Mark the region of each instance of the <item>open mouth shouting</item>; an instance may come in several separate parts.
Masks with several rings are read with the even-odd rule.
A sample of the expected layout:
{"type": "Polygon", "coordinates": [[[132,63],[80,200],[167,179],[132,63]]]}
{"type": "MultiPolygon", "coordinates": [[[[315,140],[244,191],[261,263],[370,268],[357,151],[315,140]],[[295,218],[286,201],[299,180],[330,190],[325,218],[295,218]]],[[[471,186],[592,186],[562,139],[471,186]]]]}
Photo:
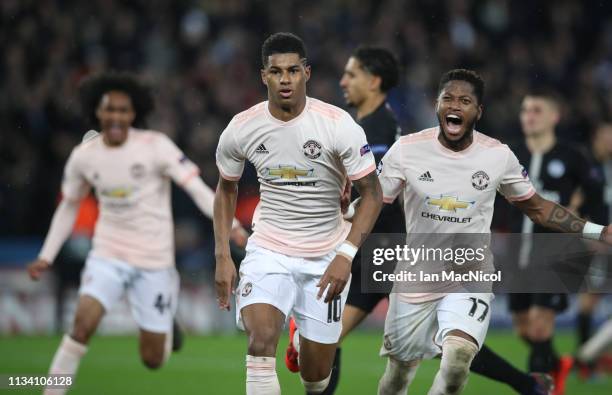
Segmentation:
{"type": "Polygon", "coordinates": [[[120,140],[122,137],[124,132],[120,125],[116,123],[112,123],[106,132],[111,141],[113,141],[120,140]]]}
{"type": "Polygon", "coordinates": [[[447,114],[444,119],[445,124],[447,133],[451,136],[456,137],[460,136],[463,124],[463,117],[459,115],[453,114],[447,114]]]}

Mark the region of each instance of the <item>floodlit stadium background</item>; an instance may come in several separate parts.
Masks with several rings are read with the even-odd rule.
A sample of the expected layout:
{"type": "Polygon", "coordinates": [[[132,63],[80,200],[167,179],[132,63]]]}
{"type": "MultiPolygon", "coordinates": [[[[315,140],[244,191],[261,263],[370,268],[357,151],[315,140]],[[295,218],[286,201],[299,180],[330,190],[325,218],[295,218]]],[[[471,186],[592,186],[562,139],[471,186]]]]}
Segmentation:
{"type": "MultiPolygon", "coordinates": [[[[110,69],[131,70],[154,86],[157,108],[147,124],[170,135],[201,169],[204,180],[213,187],[218,177],[213,154],[219,135],[232,115],[264,99],[265,93],[259,75],[261,42],[272,31],[293,31],[305,39],[313,72],[307,94],[344,107],[338,82],[349,53],[360,43],[379,44],[393,50],[404,66],[401,84],[388,97],[405,131],[417,131],[436,123],[432,105],[439,76],[448,69],[460,66],[477,69],[484,77],[487,85],[484,116],[477,129],[510,143],[521,139],[518,111],[522,95],[533,83],[552,86],[564,97],[563,118],[557,135],[587,147],[592,130],[602,121],[612,121],[612,3],[601,1],[422,0],[418,1],[249,1],[229,0],[71,1],[1,0],[0,7],[0,279],[0,372],[44,373],[62,333],[71,322],[80,266],[87,251],[92,222],[87,217],[80,223],[57,265],[63,282],[58,291],[58,276],[48,274],[42,283],[31,283],[24,272],[25,263],[36,256],[59,198],[59,185],[65,159],[86,130],[79,112],[76,87],[85,75],[110,69]]],[[[212,226],[181,191],[174,193],[177,259],[183,282],[178,318],[190,333],[184,354],[178,354],[160,374],[150,374],[138,365],[135,343],[130,337],[93,338],[90,358],[82,364],[83,393],[88,393],[111,371],[113,362],[125,355],[134,364],[118,380],[136,393],[157,381],[153,388],[164,393],[196,391],[199,376],[213,381],[226,370],[237,383],[232,388],[242,389],[244,338],[234,336],[234,315],[217,311],[211,285],[214,272],[212,226]],[[215,366],[215,357],[227,354],[222,364],[215,366]],[[186,380],[195,387],[175,387],[186,380]]],[[[374,388],[384,366],[376,355],[385,308],[381,306],[365,325],[369,330],[352,338],[345,348],[365,348],[353,373],[347,363],[339,393],[361,393],[358,388],[374,388]],[[361,371],[372,365],[371,378],[361,371]],[[352,381],[358,392],[349,392],[352,381]]],[[[510,322],[503,297],[498,297],[493,313],[491,336],[500,353],[524,367],[525,351],[508,329],[510,322]]],[[[238,217],[247,225],[258,196],[254,171],[248,170],[242,178],[238,217]]],[[[132,334],[135,326],[124,304],[104,318],[99,334],[132,334]]],[[[572,352],[575,305],[558,320],[566,332],[561,337],[562,351],[572,352]]],[[[593,386],[574,384],[577,392],[612,393],[611,380],[593,386]]],[[[612,315],[612,300],[608,296],[597,310],[596,322],[612,315]]],[[[473,378],[465,393],[486,393],[483,382],[473,378]]],[[[203,393],[235,393],[218,384],[203,393]]],[[[299,380],[294,375],[283,379],[299,393],[299,380]]],[[[416,384],[425,388],[431,377],[424,373],[416,384]]],[[[490,384],[491,389],[503,394],[501,385],[490,384]]],[[[100,393],[123,392],[109,387],[100,393]]],[[[498,220],[495,229],[504,230],[504,224],[498,220]]],[[[284,369],[279,358],[278,371],[284,369]]]]}

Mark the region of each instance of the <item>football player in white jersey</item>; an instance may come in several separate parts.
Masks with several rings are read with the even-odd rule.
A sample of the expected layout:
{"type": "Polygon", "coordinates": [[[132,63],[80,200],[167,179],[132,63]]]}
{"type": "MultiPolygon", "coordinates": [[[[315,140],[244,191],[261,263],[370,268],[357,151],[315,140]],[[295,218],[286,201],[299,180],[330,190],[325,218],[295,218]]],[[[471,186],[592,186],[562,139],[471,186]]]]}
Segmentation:
{"type": "MultiPolygon", "coordinates": [[[[399,194],[403,193],[407,233],[489,233],[495,195],[497,190],[538,224],[563,232],[582,233],[584,237],[602,240],[610,245],[612,238],[608,228],[585,221],[563,207],[543,198],[535,192],[524,169],[507,146],[474,130],[475,125],[482,115],[484,82],[475,71],[459,69],[447,72],[441,79],[436,107],[439,126],[400,138],[381,161],[379,178],[385,202],[392,202],[399,194]]],[[[441,354],[440,368],[429,391],[430,395],[459,394],[465,386],[471,362],[484,341],[490,317],[488,311],[492,294],[451,293],[456,283],[439,284],[435,292],[415,294],[393,293],[390,297],[390,304],[385,324],[385,335],[381,355],[389,357],[386,370],[379,383],[379,394],[405,394],[421,360],[428,359],[441,354]]]]}
{"type": "MultiPolygon", "coordinates": [[[[391,52],[380,47],[361,46],[355,50],[347,62],[340,84],[344,92],[347,104],[356,109],[356,121],[363,127],[375,157],[380,159],[402,134],[394,114],[386,100],[388,91],[398,83],[399,75],[398,64],[391,52]]],[[[528,374],[517,369],[484,344],[470,366],[471,371],[500,382],[508,384],[521,395],[548,395],[553,380],[542,373],[528,374]]],[[[352,269],[352,278],[346,304],[342,316],[342,333],[334,362],[330,384],[323,394],[330,395],[334,393],[338,384],[341,366],[340,345],[345,337],[373,310],[381,299],[388,299],[388,293],[362,293],[360,254],[357,254],[352,269]]],[[[371,233],[402,233],[405,225],[398,215],[404,216],[398,204],[385,205],[371,233]]],[[[298,355],[293,344],[293,339],[299,336],[299,330],[291,320],[289,335],[289,344],[286,352],[285,363],[291,372],[299,372],[298,355]]]]}
{"type": "MultiPolygon", "coordinates": [[[[45,270],[49,269],[64,242],[70,234],[82,199],[94,188],[99,203],[100,211],[93,237],[93,247],[88,257],[83,271],[74,323],[70,334],[65,335],[53,359],[50,369],[51,374],[75,375],[81,359],[87,351],[87,346],[105,313],[127,294],[133,316],[140,329],[140,353],[143,364],[151,369],[158,369],[168,357],[173,336],[173,320],[178,300],[179,279],[174,260],[173,224],[170,200],[170,180],[176,181],[190,196],[203,214],[212,218],[214,192],[199,178],[199,170],[174,144],[166,135],[155,131],[134,129],[132,125],[141,126],[153,107],[153,99],[149,89],[129,74],[108,73],[89,78],[81,86],[83,108],[92,123],[99,126],[100,133],[91,130],[73,151],[65,167],[62,185],[62,200],[56,210],[46,239],[38,258],[27,267],[32,279],[37,280],[45,270]]],[[[238,243],[246,243],[247,233],[236,219],[232,227],[232,238],[238,243]]],[[[46,394],[64,394],[66,388],[46,388],[46,394]]]]}
{"type": "Polygon", "coordinates": [[[231,293],[234,289],[236,271],[229,253],[229,231],[236,203],[237,185],[247,159],[255,166],[260,184],[261,198],[254,217],[254,231],[247,244],[247,254],[240,267],[240,282],[236,290],[238,325],[244,328],[248,337],[248,347],[246,359],[246,393],[250,395],[268,395],[281,394],[275,366],[278,340],[287,317],[292,314],[300,328],[300,354],[301,378],[307,393],[321,393],[327,387],[338,340],[341,332],[341,315],[347,294],[352,260],[364,237],[370,232],[382,206],[382,196],[375,170],[374,159],[362,128],[344,110],[306,96],[306,86],[310,73],[303,41],[292,33],[275,33],[263,43],[261,77],[268,90],[268,99],[235,116],[221,135],[217,151],[217,164],[221,175],[216,192],[214,218],[217,263],[216,282],[219,306],[229,310],[231,293]],[[341,216],[340,199],[348,175],[361,196],[361,204],[354,217],[352,227],[341,216]]]}

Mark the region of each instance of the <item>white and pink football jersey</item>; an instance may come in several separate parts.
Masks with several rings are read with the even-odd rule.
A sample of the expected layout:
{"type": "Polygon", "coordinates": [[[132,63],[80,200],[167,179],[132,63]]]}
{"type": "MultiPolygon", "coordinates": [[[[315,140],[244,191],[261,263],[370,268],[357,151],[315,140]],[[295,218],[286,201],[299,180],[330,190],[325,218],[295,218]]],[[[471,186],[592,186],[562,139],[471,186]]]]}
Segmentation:
{"type": "MultiPolygon", "coordinates": [[[[493,214],[495,197],[497,190],[510,201],[519,201],[529,199],[535,192],[526,172],[508,146],[475,130],[472,144],[465,150],[457,152],[447,149],[438,140],[440,129],[435,127],[401,137],[386,154],[379,164],[379,180],[382,186],[384,201],[390,204],[402,192],[407,234],[442,233],[472,233],[489,234],[493,214]]],[[[405,294],[407,300],[412,303],[439,298],[444,294],[405,294]]]]}
{"type": "Polygon", "coordinates": [[[346,176],[353,180],[359,179],[375,170],[375,163],[362,128],[356,124],[348,113],[334,106],[312,98],[307,98],[306,105],[301,114],[286,123],[270,115],[267,101],[258,104],[234,117],[221,135],[217,150],[217,165],[222,177],[229,180],[237,180],[241,177],[246,159],[257,169],[261,198],[254,217],[254,231],[252,238],[260,246],[289,256],[310,257],[323,256],[335,248],[348,234],[351,226],[341,218],[340,198],[346,176]]]}
{"type": "Polygon", "coordinates": [[[62,192],[65,199],[75,200],[82,199],[92,186],[99,202],[100,212],[95,229],[91,254],[100,257],[120,260],[143,269],[159,269],[174,265],[174,240],[170,193],[172,180],[183,185],[193,177],[199,175],[199,170],[165,134],[159,132],[130,129],[127,140],[119,147],[110,147],[105,144],[101,135],[90,139],[75,147],[65,167],[62,192]]]}

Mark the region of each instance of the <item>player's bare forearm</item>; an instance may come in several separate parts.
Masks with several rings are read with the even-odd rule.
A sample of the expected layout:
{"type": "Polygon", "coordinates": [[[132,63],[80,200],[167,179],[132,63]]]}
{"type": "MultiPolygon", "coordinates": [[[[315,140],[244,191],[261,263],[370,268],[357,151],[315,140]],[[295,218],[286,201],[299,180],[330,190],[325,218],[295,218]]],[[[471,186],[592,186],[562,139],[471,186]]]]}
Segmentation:
{"type": "Polygon", "coordinates": [[[218,260],[221,258],[228,258],[230,254],[229,242],[231,229],[235,211],[238,192],[238,185],[236,181],[230,181],[220,177],[217,188],[215,193],[213,223],[214,221],[215,247],[215,254],[218,260]]]}
{"type": "Polygon", "coordinates": [[[356,206],[355,213],[352,220],[352,227],[347,239],[349,241],[357,247],[360,247],[362,242],[371,231],[379,215],[383,204],[382,197],[382,188],[374,171],[359,180],[352,181],[360,196],[360,202],[356,206]]]}
{"type": "Polygon", "coordinates": [[[539,194],[534,194],[531,198],[524,201],[513,203],[522,211],[535,223],[553,230],[566,233],[579,233],[583,231],[586,221],[576,215],[570,210],[558,204],[543,198],[539,194]]]}
{"type": "Polygon", "coordinates": [[[230,181],[220,177],[215,195],[214,204],[214,213],[213,217],[215,238],[215,255],[216,259],[215,282],[218,303],[220,308],[226,310],[230,310],[230,298],[234,285],[236,277],[236,270],[231,257],[229,243],[231,229],[235,210],[238,191],[238,186],[236,181],[230,181]]]}
{"type": "MultiPolygon", "coordinates": [[[[382,192],[381,187],[375,172],[373,172],[358,180],[354,181],[355,186],[360,195],[360,201],[353,216],[352,227],[347,239],[355,247],[359,248],[365,238],[370,233],[382,207],[382,192]]],[[[321,278],[317,286],[319,290],[316,298],[321,298],[326,289],[328,289],[323,302],[328,303],[341,293],[346,285],[350,277],[352,258],[346,255],[339,250],[336,256],[332,261],[321,278]]]]}

